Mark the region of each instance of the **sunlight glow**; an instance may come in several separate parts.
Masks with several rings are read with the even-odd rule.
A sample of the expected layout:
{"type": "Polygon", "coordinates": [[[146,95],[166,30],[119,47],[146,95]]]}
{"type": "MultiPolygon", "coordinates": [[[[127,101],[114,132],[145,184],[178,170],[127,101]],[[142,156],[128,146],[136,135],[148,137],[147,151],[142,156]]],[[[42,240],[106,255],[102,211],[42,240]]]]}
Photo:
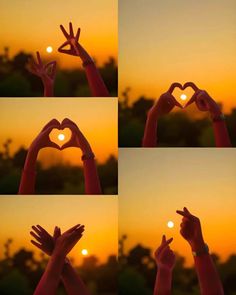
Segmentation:
{"type": "Polygon", "coordinates": [[[169,228],[173,228],[174,226],[174,222],[173,221],[169,221],[168,220],[167,225],[169,228]]]}

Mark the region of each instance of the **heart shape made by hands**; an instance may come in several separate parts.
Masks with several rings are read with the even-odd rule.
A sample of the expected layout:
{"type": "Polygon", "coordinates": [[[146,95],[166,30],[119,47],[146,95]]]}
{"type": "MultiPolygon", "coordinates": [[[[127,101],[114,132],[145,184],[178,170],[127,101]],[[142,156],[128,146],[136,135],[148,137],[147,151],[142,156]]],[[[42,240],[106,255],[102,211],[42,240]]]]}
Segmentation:
{"type": "Polygon", "coordinates": [[[191,104],[193,101],[193,97],[196,91],[200,89],[192,82],[187,82],[183,85],[179,84],[181,83],[174,82],[170,87],[169,92],[175,97],[176,101],[180,103],[183,107],[184,108],[191,104]]]}
{"type": "Polygon", "coordinates": [[[64,128],[62,127],[61,129],[57,129],[57,128],[52,129],[52,130],[49,135],[50,140],[55,143],[61,148],[65,143],[69,142],[72,136],[72,132],[70,128],[64,128]]]}

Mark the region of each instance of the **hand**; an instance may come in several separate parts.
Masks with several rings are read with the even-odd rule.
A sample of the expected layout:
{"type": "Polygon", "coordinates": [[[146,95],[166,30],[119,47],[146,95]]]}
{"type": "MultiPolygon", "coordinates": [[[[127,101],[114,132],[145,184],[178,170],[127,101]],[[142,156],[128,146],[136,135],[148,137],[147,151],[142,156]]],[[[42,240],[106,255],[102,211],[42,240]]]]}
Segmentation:
{"type": "Polygon", "coordinates": [[[168,91],[160,96],[159,100],[155,103],[153,107],[150,109],[149,114],[150,115],[154,114],[158,116],[158,117],[169,113],[175,106],[182,108],[183,108],[182,106],[175,98],[172,94],[176,86],[177,87],[182,88],[182,85],[178,83],[173,83],[170,87],[168,91]]]}
{"type": "Polygon", "coordinates": [[[52,130],[53,129],[55,128],[60,129],[60,124],[56,119],[52,119],[48,124],[46,124],[42,130],[32,143],[30,147],[30,150],[34,150],[38,151],[43,148],[48,147],[52,147],[58,149],[60,149],[60,147],[55,143],[50,140],[49,135],[52,130]]]}
{"type": "Polygon", "coordinates": [[[37,52],[37,57],[38,63],[35,61],[33,57],[29,60],[29,63],[28,70],[35,75],[40,77],[42,80],[44,85],[48,86],[52,86],[54,84],[56,73],[56,61],[53,61],[43,65],[39,52],[37,52]]]}
{"type": "Polygon", "coordinates": [[[78,127],[74,122],[67,118],[65,118],[62,122],[61,126],[62,130],[64,128],[68,128],[72,131],[72,135],[70,140],[61,147],[61,149],[64,149],[68,147],[78,147],[82,150],[83,154],[87,154],[92,153],[92,150],[87,140],[82,133],[78,127]]]}
{"type": "Polygon", "coordinates": [[[166,239],[165,235],[163,235],[161,244],[159,247],[155,252],[155,258],[158,268],[159,269],[163,269],[171,271],[173,270],[175,263],[175,256],[174,252],[170,249],[169,245],[173,240],[173,238],[166,240],[166,239]]]}
{"type": "Polygon", "coordinates": [[[64,25],[60,25],[60,27],[64,36],[65,36],[67,40],[61,45],[58,49],[59,52],[76,56],[80,56],[81,58],[85,57],[89,57],[88,55],[82,46],[79,44],[80,28],[78,28],[76,35],[75,37],[72,24],[70,21],[69,26],[70,31],[69,35],[63,26],[64,25]],[[70,45],[70,49],[63,49],[63,47],[68,46],[66,45],[70,45]]]}
{"type": "Polygon", "coordinates": [[[194,83],[190,82],[189,82],[184,85],[185,88],[190,87],[192,87],[193,88],[195,92],[191,99],[189,101],[185,106],[185,108],[194,102],[195,102],[199,110],[204,112],[208,111],[210,112],[212,116],[218,116],[222,114],[221,111],[220,107],[218,105],[209,95],[205,90],[200,90],[194,83]]]}
{"type": "Polygon", "coordinates": [[[36,226],[32,226],[32,229],[35,230],[30,232],[30,233],[37,241],[31,240],[31,243],[48,255],[51,256],[53,252],[56,240],[61,235],[61,231],[59,227],[56,226],[54,229],[54,233],[52,237],[44,228],[39,225],[36,226]]]}
{"type": "Polygon", "coordinates": [[[179,214],[183,216],[182,222],[180,226],[181,228],[180,232],[184,239],[186,239],[189,243],[192,248],[193,251],[197,251],[202,249],[205,245],[202,233],[201,226],[199,218],[196,217],[190,213],[186,207],[184,207],[183,211],[179,210],[175,211],[179,214]]]}
{"type": "Polygon", "coordinates": [[[84,225],[82,225],[78,224],[65,232],[60,236],[57,239],[55,243],[55,246],[53,251],[53,255],[58,255],[64,259],[67,255],[73,248],[80,239],[84,230],[84,225]]]}

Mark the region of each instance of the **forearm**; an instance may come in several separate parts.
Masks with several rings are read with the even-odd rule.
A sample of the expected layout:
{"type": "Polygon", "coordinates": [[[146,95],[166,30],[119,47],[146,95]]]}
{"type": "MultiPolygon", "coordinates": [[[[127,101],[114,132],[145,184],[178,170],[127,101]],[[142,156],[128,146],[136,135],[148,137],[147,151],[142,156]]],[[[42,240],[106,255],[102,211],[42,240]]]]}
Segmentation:
{"type": "Polygon", "coordinates": [[[154,295],[169,295],[171,294],[172,276],[172,271],[168,270],[165,270],[159,269],[157,273],[156,278],[154,290],[154,295]]]}
{"type": "Polygon", "coordinates": [[[202,252],[200,255],[194,256],[195,267],[197,274],[202,295],[207,295],[211,294],[218,295],[223,295],[224,293],[221,281],[214,264],[212,259],[209,253],[205,249],[206,247],[204,242],[201,238],[201,241],[198,242],[191,245],[191,247],[192,251],[197,252],[202,252]]]}
{"type": "Polygon", "coordinates": [[[73,268],[70,263],[66,262],[64,265],[62,272],[62,276],[61,277],[66,291],[68,295],[89,295],[89,293],[85,285],[76,272],[73,268]]]}
{"type": "Polygon", "coordinates": [[[64,264],[64,257],[56,256],[52,256],[48,263],[48,264],[44,273],[40,281],[35,290],[34,295],[55,295],[56,293],[62,271],[64,264]]]}
{"type": "Polygon", "coordinates": [[[215,141],[216,147],[230,147],[232,146],[228,132],[226,124],[224,120],[220,120],[222,121],[214,121],[212,122],[213,126],[215,141]]]}
{"type": "Polygon", "coordinates": [[[211,294],[218,295],[223,295],[224,293],[221,281],[213,263],[211,256],[209,254],[205,254],[194,258],[196,271],[198,276],[199,283],[202,295],[207,295],[211,294]]]}
{"type": "Polygon", "coordinates": [[[110,95],[104,82],[92,59],[85,49],[81,46],[80,49],[80,55],[86,74],[86,75],[92,95],[98,97],[109,97],[110,95]]]}
{"type": "Polygon", "coordinates": [[[84,174],[85,184],[85,193],[88,194],[102,194],[99,177],[98,174],[95,160],[93,159],[86,159],[84,160],[83,161],[84,174]]]}
{"type": "Polygon", "coordinates": [[[18,194],[34,194],[35,190],[36,170],[36,164],[38,153],[36,150],[29,148],[27,155],[22,173],[21,178],[18,194]]]}
{"type": "Polygon", "coordinates": [[[145,127],[144,134],[142,142],[142,147],[156,147],[157,145],[157,122],[158,120],[157,115],[153,114],[148,114],[145,127]]]}

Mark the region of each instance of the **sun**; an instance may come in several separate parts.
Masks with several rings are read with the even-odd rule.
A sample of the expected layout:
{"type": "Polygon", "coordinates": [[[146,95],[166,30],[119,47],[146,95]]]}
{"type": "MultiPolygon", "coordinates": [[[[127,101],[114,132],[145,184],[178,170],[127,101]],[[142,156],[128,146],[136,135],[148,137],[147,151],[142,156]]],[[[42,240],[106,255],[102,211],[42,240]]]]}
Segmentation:
{"type": "Polygon", "coordinates": [[[180,97],[182,100],[186,100],[187,99],[187,95],[183,94],[182,93],[180,97]]]}
{"type": "Polygon", "coordinates": [[[88,250],[87,249],[83,249],[81,252],[83,256],[87,256],[88,254],[88,250]]]}
{"type": "Polygon", "coordinates": [[[46,49],[46,50],[48,53],[52,53],[53,49],[52,46],[48,46],[46,49]]]}
{"type": "Polygon", "coordinates": [[[169,228],[173,228],[174,226],[174,222],[173,221],[169,221],[168,220],[167,225],[169,228]]]}
{"type": "Polygon", "coordinates": [[[61,141],[63,141],[65,139],[65,135],[61,133],[61,134],[58,135],[58,139],[61,141]]]}

